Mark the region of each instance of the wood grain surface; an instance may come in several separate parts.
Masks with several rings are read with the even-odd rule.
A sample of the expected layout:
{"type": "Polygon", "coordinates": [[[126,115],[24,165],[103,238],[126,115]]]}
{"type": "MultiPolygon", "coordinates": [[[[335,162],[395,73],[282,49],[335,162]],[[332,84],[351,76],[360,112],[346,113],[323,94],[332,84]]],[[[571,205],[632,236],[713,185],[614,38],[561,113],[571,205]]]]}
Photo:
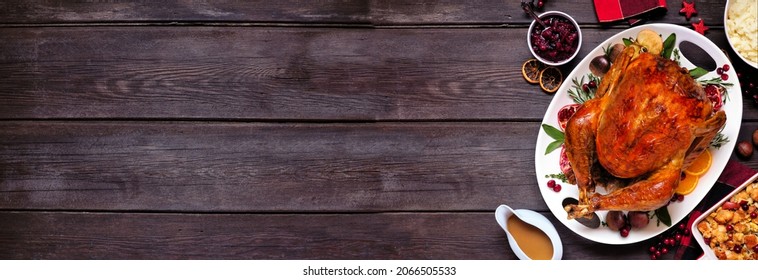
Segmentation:
{"type": "MultiPolygon", "coordinates": [[[[524,41],[530,19],[518,8],[519,1],[481,0],[463,2],[447,0],[191,1],[7,1],[0,4],[0,259],[516,259],[492,214],[499,203],[539,211],[555,224],[564,242],[564,259],[647,259],[646,242],[620,246],[598,244],[576,235],[556,220],[540,196],[535,173],[534,152],[540,122],[553,96],[524,81],[519,66],[531,56],[524,41]]],[[[592,1],[546,1],[545,9],[566,11],[581,23],[584,42],[577,60],[561,68],[567,75],[578,61],[607,38],[629,27],[625,22],[598,25],[592,1]]],[[[701,17],[711,29],[705,35],[733,57],[722,28],[724,0],[697,1],[698,15],[689,21],[678,12],[682,1],[668,1],[669,10],[648,20],[687,26],[701,17]]],[[[749,95],[744,96],[741,136],[731,141],[749,140],[758,126],[758,109],[749,95]]],[[[757,170],[758,156],[746,160],[732,158],[757,170]]]]}

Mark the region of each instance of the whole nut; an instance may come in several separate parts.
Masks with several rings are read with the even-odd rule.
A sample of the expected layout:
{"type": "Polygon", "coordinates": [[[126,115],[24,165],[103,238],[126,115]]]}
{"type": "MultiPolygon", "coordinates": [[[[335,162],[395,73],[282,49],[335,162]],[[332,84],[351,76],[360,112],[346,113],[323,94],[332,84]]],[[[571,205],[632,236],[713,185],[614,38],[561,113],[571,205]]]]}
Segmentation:
{"type": "Polygon", "coordinates": [[[751,157],[753,153],[753,148],[752,144],[747,141],[741,141],[737,143],[737,154],[744,159],[747,159],[751,157]]]}
{"type": "Polygon", "coordinates": [[[753,132],[752,136],[752,140],[754,145],[757,146],[758,146],[758,129],[757,129],[753,132]]]}

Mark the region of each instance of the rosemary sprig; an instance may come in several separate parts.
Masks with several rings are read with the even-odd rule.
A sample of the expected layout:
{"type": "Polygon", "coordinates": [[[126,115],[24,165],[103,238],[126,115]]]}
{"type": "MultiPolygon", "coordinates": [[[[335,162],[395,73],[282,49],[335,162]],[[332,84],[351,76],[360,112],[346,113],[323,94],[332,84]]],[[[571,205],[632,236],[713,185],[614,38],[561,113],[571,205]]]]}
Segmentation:
{"type": "Polygon", "coordinates": [[[730,141],[727,136],[726,136],[722,133],[720,132],[711,140],[710,145],[712,147],[719,149],[724,145],[730,141]]]}
{"type": "Polygon", "coordinates": [[[568,180],[565,174],[561,172],[562,173],[550,174],[545,175],[545,178],[558,179],[565,183],[568,183],[568,180]]]}
{"type": "MultiPolygon", "coordinates": [[[[587,101],[594,98],[597,87],[593,88],[589,88],[587,92],[583,90],[583,86],[585,83],[585,76],[582,76],[578,81],[576,77],[572,79],[573,84],[572,87],[574,89],[569,89],[568,92],[569,96],[573,99],[573,101],[579,104],[582,104],[587,101]]],[[[601,79],[591,73],[586,75],[589,81],[594,81],[599,86],[601,79]]]]}

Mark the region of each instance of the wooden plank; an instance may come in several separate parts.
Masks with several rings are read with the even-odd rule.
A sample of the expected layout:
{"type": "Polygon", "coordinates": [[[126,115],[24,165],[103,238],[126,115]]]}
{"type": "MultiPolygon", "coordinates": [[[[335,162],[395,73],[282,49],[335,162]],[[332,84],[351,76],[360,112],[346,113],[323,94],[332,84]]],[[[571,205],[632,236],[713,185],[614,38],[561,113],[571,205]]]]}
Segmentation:
{"type": "MultiPolygon", "coordinates": [[[[534,149],[540,123],[389,123],[367,124],[287,124],[193,123],[0,122],[0,209],[184,211],[329,212],[414,211],[489,211],[504,202],[515,207],[547,211],[535,176],[534,149]]],[[[743,124],[741,140],[758,128],[757,122],[743,124]]],[[[758,170],[758,155],[742,163],[758,170]]]]}
{"type": "Polygon", "coordinates": [[[353,0],[349,1],[339,0],[302,1],[292,0],[268,1],[264,0],[242,1],[236,0],[204,1],[173,0],[156,2],[148,1],[98,1],[94,2],[76,1],[53,1],[41,0],[33,1],[12,0],[0,2],[0,23],[77,23],[100,22],[138,22],[153,21],[176,22],[188,21],[195,22],[219,21],[236,22],[275,22],[286,23],[290,22],[335,23],[355,23],[368,22],[369,0],[353,0]]]}
{"type": "MultiPolygon", "coordinates": [[[[541,120],[552,96],[525,82],[519,66],[531,56],[526,47],[523,29],[507,28],[479,29],[353,29],[307,28],[135,27],[60,27],[56,28],[0,28],[4,40],[0,44],[0,119],[58,118],[139,118],[281,120],[483,120],[541,120]]],[[[614,34],[616,30],[587,31],[580,57],[614,34]]],[[[709,32],[709,38],[726,45],[722,31],[709,32]]],[[[758,111],[745,109],[745,119],[758,119],[758,111]]],[[[563,68],[566,75],[571,69],[571,65],[563,68]]]]}
{"type": "MultiPolygon", "coordinates": [[[[463,2],[452,0],[423,0],[419,1],[397,0],[369,0],[271,1],[216,1],[204,2],[177,0],[156,2],[134,1],[97,2],[89,3],[78,1],[33,1],[12,0],[0,2],[0,23],[80,23],[103,22],[215,22],[292,23],[352,23],[382,25],[475,24],[528,24],[532,21],[520,8],[520,1],[480,0],[463,2]]],[[[582,24],[596,24],[597,19],[592,1],[570,0],[566,1],[545,1],[544,11],[559,10],[571,15],[582,24]]],[[[725,1],[721,0],[697,1],[698,18],[703,18],[708,25],[715,27],[722,25],[725,1]]],[[[664,22],[688,25],[686,18],[678,12],[682,5],[680,0],[668,0],[668,12],[652,16],[651,22],[664,22]]],[[[617,26],[627,26],[622,20],[617,26]]]]}
{"type": "Polygon", "coordinates": [[[367,124],[292,124],[164,122],[0,122],[0,209],[131,210],[168,211],[203,211],[327,212],[348,211],[454,211],[489,210],[504,202],[533,209],[547,209],[540,195],[534,171],[534,150],[539,123],[389,123],[367,124]]]}
{"type": "MultiPolygon", "coordinates": [[[[295,214],[279,215],[233,214],[72,213],[50,212],[16,212],[0,211],[0,258],[5,259],[361,259],[515,259],[503,232],[494,221],[493,213],[389,213],[340,215],[332,214],[295,214]]],[[[648,259],[644,243],[621,246],[593,243],[569,231],[548,214],[548,218],[555,223],[564,244],[564,259],[648,259]]]]}

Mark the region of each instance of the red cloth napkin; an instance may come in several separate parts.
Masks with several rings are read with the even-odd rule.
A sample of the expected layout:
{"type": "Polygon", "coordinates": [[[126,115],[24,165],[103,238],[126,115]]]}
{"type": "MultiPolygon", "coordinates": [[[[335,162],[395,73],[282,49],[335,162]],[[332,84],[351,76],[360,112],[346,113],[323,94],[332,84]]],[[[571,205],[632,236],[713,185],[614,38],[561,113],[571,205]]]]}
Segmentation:
{"type": "Polygon", "coordinates": [[[667,10],[666,0],[594,0],[594,5],[599,22],[611,22],[625,19],[629,20],[630,24],[635,24],[643,17],[649,13],[656,10],[667,10]]]}
{"type": "MultiPolygon", "coordinates": [[[[758,172],[734,160],[730,160],[722,173],[713,187],[702,201],[695,208],[691,213],[687,221],[687,228],[690,229],[694,221],[705,211],[706,211],[730,193],[736,188],[740,186],[758,172]]],[[[683,237],[681,243],[674,256],[675,259],[697,259],[704,253],[691,234],[683,237]]]]}

